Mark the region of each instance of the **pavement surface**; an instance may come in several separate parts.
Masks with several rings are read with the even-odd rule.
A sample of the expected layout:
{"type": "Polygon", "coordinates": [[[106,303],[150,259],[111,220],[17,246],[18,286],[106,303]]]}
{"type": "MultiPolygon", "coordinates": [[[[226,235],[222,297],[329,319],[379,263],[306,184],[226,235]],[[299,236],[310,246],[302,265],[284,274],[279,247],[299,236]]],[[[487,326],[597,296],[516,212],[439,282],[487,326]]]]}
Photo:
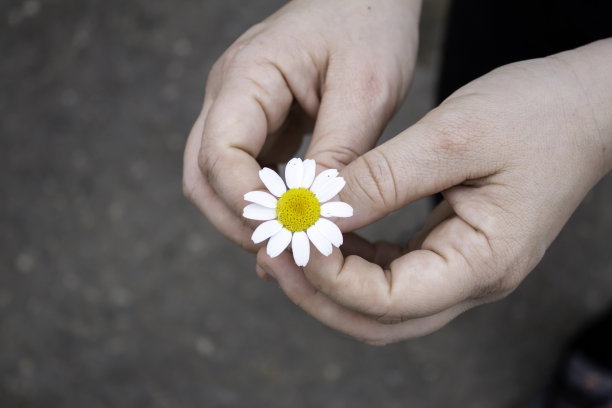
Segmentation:
{"type": "MultiPolygon", "coordinates": [[[[612,257],[610,234],[612,222],[612,178],[608,176],[589,194],[538,267],[512,295],[502,301],[467,312],[441,330],[423,338],[379,348],[364,345],[322,326],[286,299],[275,285],[258,280],[254,272],[254,259],[221,237],[181,195],[182,146],[200,108],[206,75],[215,59],[246,29],[280,7],[282,1],[160,0],[5,0],[0,3],[0,297],[0,407],[393,407],[522,407],[542,385],[568,335],[612,300],[612,257]]],[[[411,124],[431,108],[446,1],[426,1],[422,24],[421,55],[410,97],[386,132],[386,138],[411,124]]],[[[423,222],[429,206],[421,201],[365,230],[365,235],[374,238],[403,236],[423,222]]]]}

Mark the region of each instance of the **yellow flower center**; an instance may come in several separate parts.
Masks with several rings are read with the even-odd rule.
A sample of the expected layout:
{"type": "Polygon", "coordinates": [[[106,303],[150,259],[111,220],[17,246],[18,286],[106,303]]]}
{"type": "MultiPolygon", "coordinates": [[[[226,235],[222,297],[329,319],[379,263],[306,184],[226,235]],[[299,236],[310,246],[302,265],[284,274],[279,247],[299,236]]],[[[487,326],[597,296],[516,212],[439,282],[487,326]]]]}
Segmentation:
{"type": "Polygon", "coordinates": [[[295,188],[287,190],[278,200],[276,212],[279,222],[288,230],[292,232],[297,232],[306,230],[318,220],[320,215],[320,204],[314,193],[305,188],[295,188]]]}

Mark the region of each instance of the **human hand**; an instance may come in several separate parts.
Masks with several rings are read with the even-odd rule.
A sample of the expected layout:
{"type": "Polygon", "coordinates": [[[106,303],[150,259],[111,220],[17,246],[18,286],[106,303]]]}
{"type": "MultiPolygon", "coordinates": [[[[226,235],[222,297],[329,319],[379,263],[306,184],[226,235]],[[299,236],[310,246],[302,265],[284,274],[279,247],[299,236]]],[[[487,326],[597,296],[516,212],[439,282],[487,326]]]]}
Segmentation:
{"type": "Polygon", "coordinates": [[[423,230],[412,239],[406,249],[387,243],[372,244],[348,234],[343,249],[346,257],[337,249],[327,258],[313,251],[309,264],[302,270],[296,267],[287,252],[271,260],[262,249],[258,254],[258,269],[275,277],[286,294],[298,305],[327,325],[369,343],[382,344],[423,335],[439,328],[467,309],[502,298],[511,292],[535,266],[587,192],[612,166],[612,43],[611,39],[547,58],[516,63],[498,69],[463,87],[416,124],[388,142],[366,153],[340,171],[347,183],[339,198],[353,207],[355,216],[337,221],[343,231],[351,231],[371,223],[410,202],[440,191],[445,199],[434,211],[423,230]]]}
{"type": "Polygon", "coordinates": [[[257,176],[260,164],[272,167],[291,158],[315,120],[313,136],[306,155],[324,167],[339,169],[373,147],[384,127],[405,96],[410,82],[417,49],[418,18],[420,10],[420,0],[392,0],[381,2],[358,0],[294,0],[262,23],[253,27],[237,40],[214,65],[209,76],[202,110],[188,138],[184,156],[183,192],[207,217],[219,231],[249,251],[257,249],[250,239],[253,224],[247,225],[240,215],[245,204],[243,196],[246,192],[261,189],[263,185],[257,176]]]}

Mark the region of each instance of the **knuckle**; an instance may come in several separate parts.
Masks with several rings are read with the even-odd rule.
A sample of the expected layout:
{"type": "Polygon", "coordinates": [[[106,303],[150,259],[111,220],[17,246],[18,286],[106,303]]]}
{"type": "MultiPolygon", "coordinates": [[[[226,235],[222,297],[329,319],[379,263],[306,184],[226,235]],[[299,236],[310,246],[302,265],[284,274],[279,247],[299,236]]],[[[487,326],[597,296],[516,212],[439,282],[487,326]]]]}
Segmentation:
{"type": "MultiPolygon", "coordinates": [[[[262,67],[254,65],[245,72],[244,79],[248,84],[249,94],[261,105],[262,109],[265,112],[275,105],[273,101],[278,100],[279,96],[273,90],[277,89],[274,82],[275,78],[271,75],[262,67]]],[[[268,124],[272,121],[268,120],[268,124]]]]}
{"type": "Polygon", "coordinates": [[[369,69],[359,74],[358,87],[356,91],[370,103],[370,107],[376,111],[382,111],[389,101],[389,92],[388,87],[386,87],[383,80],[372,70],[369,69]]]}
{"type": "Polygon", "coordinates": [[[244,48],[244,44],[235,43],[229,47],[223,54],[219,61],[220,70],[224,71],[232,64],[235,62],[237,57],[243,52],[244,48]]]}
{"type": "Polygon", "coordinates": [[[215,171],[216,166],[218,161],[218,157],[215,153],[211,148],[202,147],[199,152],[198,157],[198,166],[202,174],[206,180],[210,182],[211,178],[215,171]]]}
{"type": "MultiPolygon", "coordinates": [[[[312,155],[316,160],[318,165],[322,166],[328,169],[334,168],[339,169],[343,168],[360,156],[360,152],[348,145],[344,144],[334,144],[324,146],[325,151],[320,151],[320,153],[313,153],[312,155]]],[[[332,139],[325,133],[320,135],[320,140],[332,139]]],[[[332,136],[330,131],[330,136],[332,136]]]]}
{"type": "Polygon", "coordinates": [[[214,80],[217,81],[224,78],[228,71],[235,65],[238,55],[243,52],[243,45],[235,43],[225,50],[225,51],[215,62],[212,66],[208,77],[207,86],[207,90],[212,84],[210,82],[214,80]]]}
{"type": "MultiPolygon", "coordinates": [[[[512,293],[521,283],[525,277],[535,266],[541,257],[532,257],[531,251],[533,246],[526,244],[529,240],[522,236],[511,237],[507,236],[502,238],[496,237],[490,240],[490,250],[486,259],[488,259],[486,266],[490,272],[487,279],[483,279],[484,284],[482,288],[481,295],[500,299],[512,293]]],[[[507,228],[501,230],[507,230],[507,228]]]]}
{"type": "Polygon", "coordinates": [[[462,154],[469,153],[478,153],[483,142],[487,140],[487,136],[494,132],[493,126],[490,119],[480,111],[475,109],[466,110],[463,106],[459,107],[455,107],[453,103],[447,103],[443,109],[437,109],[432,112],[432,117],[431,125],[435,139],[435,147],[438,153],[443,157],[455,157],[462,154]]]}
{"type": "Polygon", "coordinates": [[[389,162],[384,153],[379,150],[374,150],[361,157],[366,171],[366,177],[360,177],[355,180],[360,189],[369,197],[374,204],[382,204],[385,208],[393,207],[397,200],[397,187],[392,167],[389,162]]]}
{"type": "Polygon", "coordinates": [[[199,170],[203,173],[207,172],[209,161],[209,153],[208,149],[203,148],[202,147],[198,153],[198,155],[197,159],[199,170]]]}
{"type": "Polygon", "coordinates": [[[521,276],[513,271],[509,271],[508,273],[501,278],[498,287],[500,293],[509,294],[513,291],[518,287],[522,280],[521,276]]]}
{"type": "Polygon", "coordinates": [[[195,175],[193,170],[185,167],[183,171],[182,182],[182,192],[184,197],[189,201],[194,204],[196,204],[196,194],[195,192],[198,186],[197,168],[195,175]]]}
{"type": "Polygon", "coordinates": [[[244,60],[244,56],[248,48],[248,43],[241,41],[237,41],[228,48],[219,59],[215,65],[221,72],[225,72],[230,69],[230,67],[244,60]]]}
{"type": "Polygon", "coordinates": [[[184,176],[182,182],[182,192],[185,198],[191,202],[195,201],[194,200],[194,188],[195,188],[194,184],[191,180],[184,176]]]}
{"type": "Polygon", "coordinates": [[[258,46],[259,41],[258,40],[259,36],[256,32],[261,31],[260,25],[258,23],[246,32],[230,46],[225,51],[213,66],[213,70],[220,73],[224,73],[236,67],[249,67],[255,58],[260,55],[265,48],[258,46]]]}
{"type": "Polygon", "coordinates": [[[361,100],[366,101],[372,116],[373,117],[383,116],[388,118],[393,113],[403,98],[403,94],[402,87],[398,87],[396,83],[392,84],[386,79],[393,76],[381,71],[380,67],[373,64],[364,63],[361,61],[354,65],[362,68],[353,73],[355,78],[353,82],[355,87],[353,91],[361,100]]]}
{"type": "Polygon", "coordinates": [[[469,149],[474,137],[473,135],[472,124],[469,118],[458,114],[445,112],[440,120],[436,122],[434,128],[437,140],[437,147],[440,151],[453,154],[469,149]]]}
{"type": "Polygon", "coordinates": [[[498,300],[507,296],[511,293],[518,287],[522,280],[521,276],[513,270],[515,268],[505,268],[495,273],[493,273],[481,286],[475,293],[474,299],[479,299],[498,300]]]}
{"type": "Polygon", "coordinates": [[[264,45],[266,43],[260,38],[256,36],[252,38],[239,39],[226,50],[219,60],[219,68],[224,72],[233,69],[247,70],[247,72],[253,68],[267,61],[267,56],[271,55],[270,49],[264,45]]]}
{"type": "Polygon", "coordinates": [[[494,300],[498,300],[504,298],[513,292],[519,284],[521,280],[517,280],[514,276],[505,276],[499,278],[483,292],[483,297],[490,298],[494,300]]]}
{"type": "Polygon", "coordinates": [[[522,248],[520,244],[509,244],[508,246],[513,249],[508,249],[500,255],[500,259],[505,259],[505,268],[500,268],[496,280],[490,290],[490,294],[499,294],[501,298],[506,296],[513,292],[522,282],[527,274],[534,268],[541,258],[537,256],[533,256],[529,253],[530,249],[522,248]]]}

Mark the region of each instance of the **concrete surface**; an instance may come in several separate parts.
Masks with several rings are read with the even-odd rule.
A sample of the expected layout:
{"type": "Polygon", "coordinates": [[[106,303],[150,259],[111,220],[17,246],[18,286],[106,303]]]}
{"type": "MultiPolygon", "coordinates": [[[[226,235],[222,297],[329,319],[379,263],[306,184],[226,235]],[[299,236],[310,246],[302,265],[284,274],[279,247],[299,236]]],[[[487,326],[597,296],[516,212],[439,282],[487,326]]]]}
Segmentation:
{"type": "MultiPolygon", "coordinates": [[[[206,73],[216,58],[241,32],[276,9],[282,1],[160,0],[109,1],[93,0],[5,0],[0,3],[0,385],[0,407],[407,407],[520,407],[541,386],[568,334],[612,299],[611,203],[612,179],[608,176],[588,196],[539,266],[513,295],[503,301],[470,311],[433,335],[383,348],[365,346],[325,328],[288,301],[276,286],[256,279],[253,258],[220,237],[181,195],[182,150],[187,133],[200,107],[206,73]]],[[[431,105],[445,0],[426,1],[423,22],[422,54],[411,96],[386,135],[391,135],[421,117],[431,105]]],[[[398,236],[424,222],[427,204],[418,203],[365,231],[370,237],[398,236]]]]}

